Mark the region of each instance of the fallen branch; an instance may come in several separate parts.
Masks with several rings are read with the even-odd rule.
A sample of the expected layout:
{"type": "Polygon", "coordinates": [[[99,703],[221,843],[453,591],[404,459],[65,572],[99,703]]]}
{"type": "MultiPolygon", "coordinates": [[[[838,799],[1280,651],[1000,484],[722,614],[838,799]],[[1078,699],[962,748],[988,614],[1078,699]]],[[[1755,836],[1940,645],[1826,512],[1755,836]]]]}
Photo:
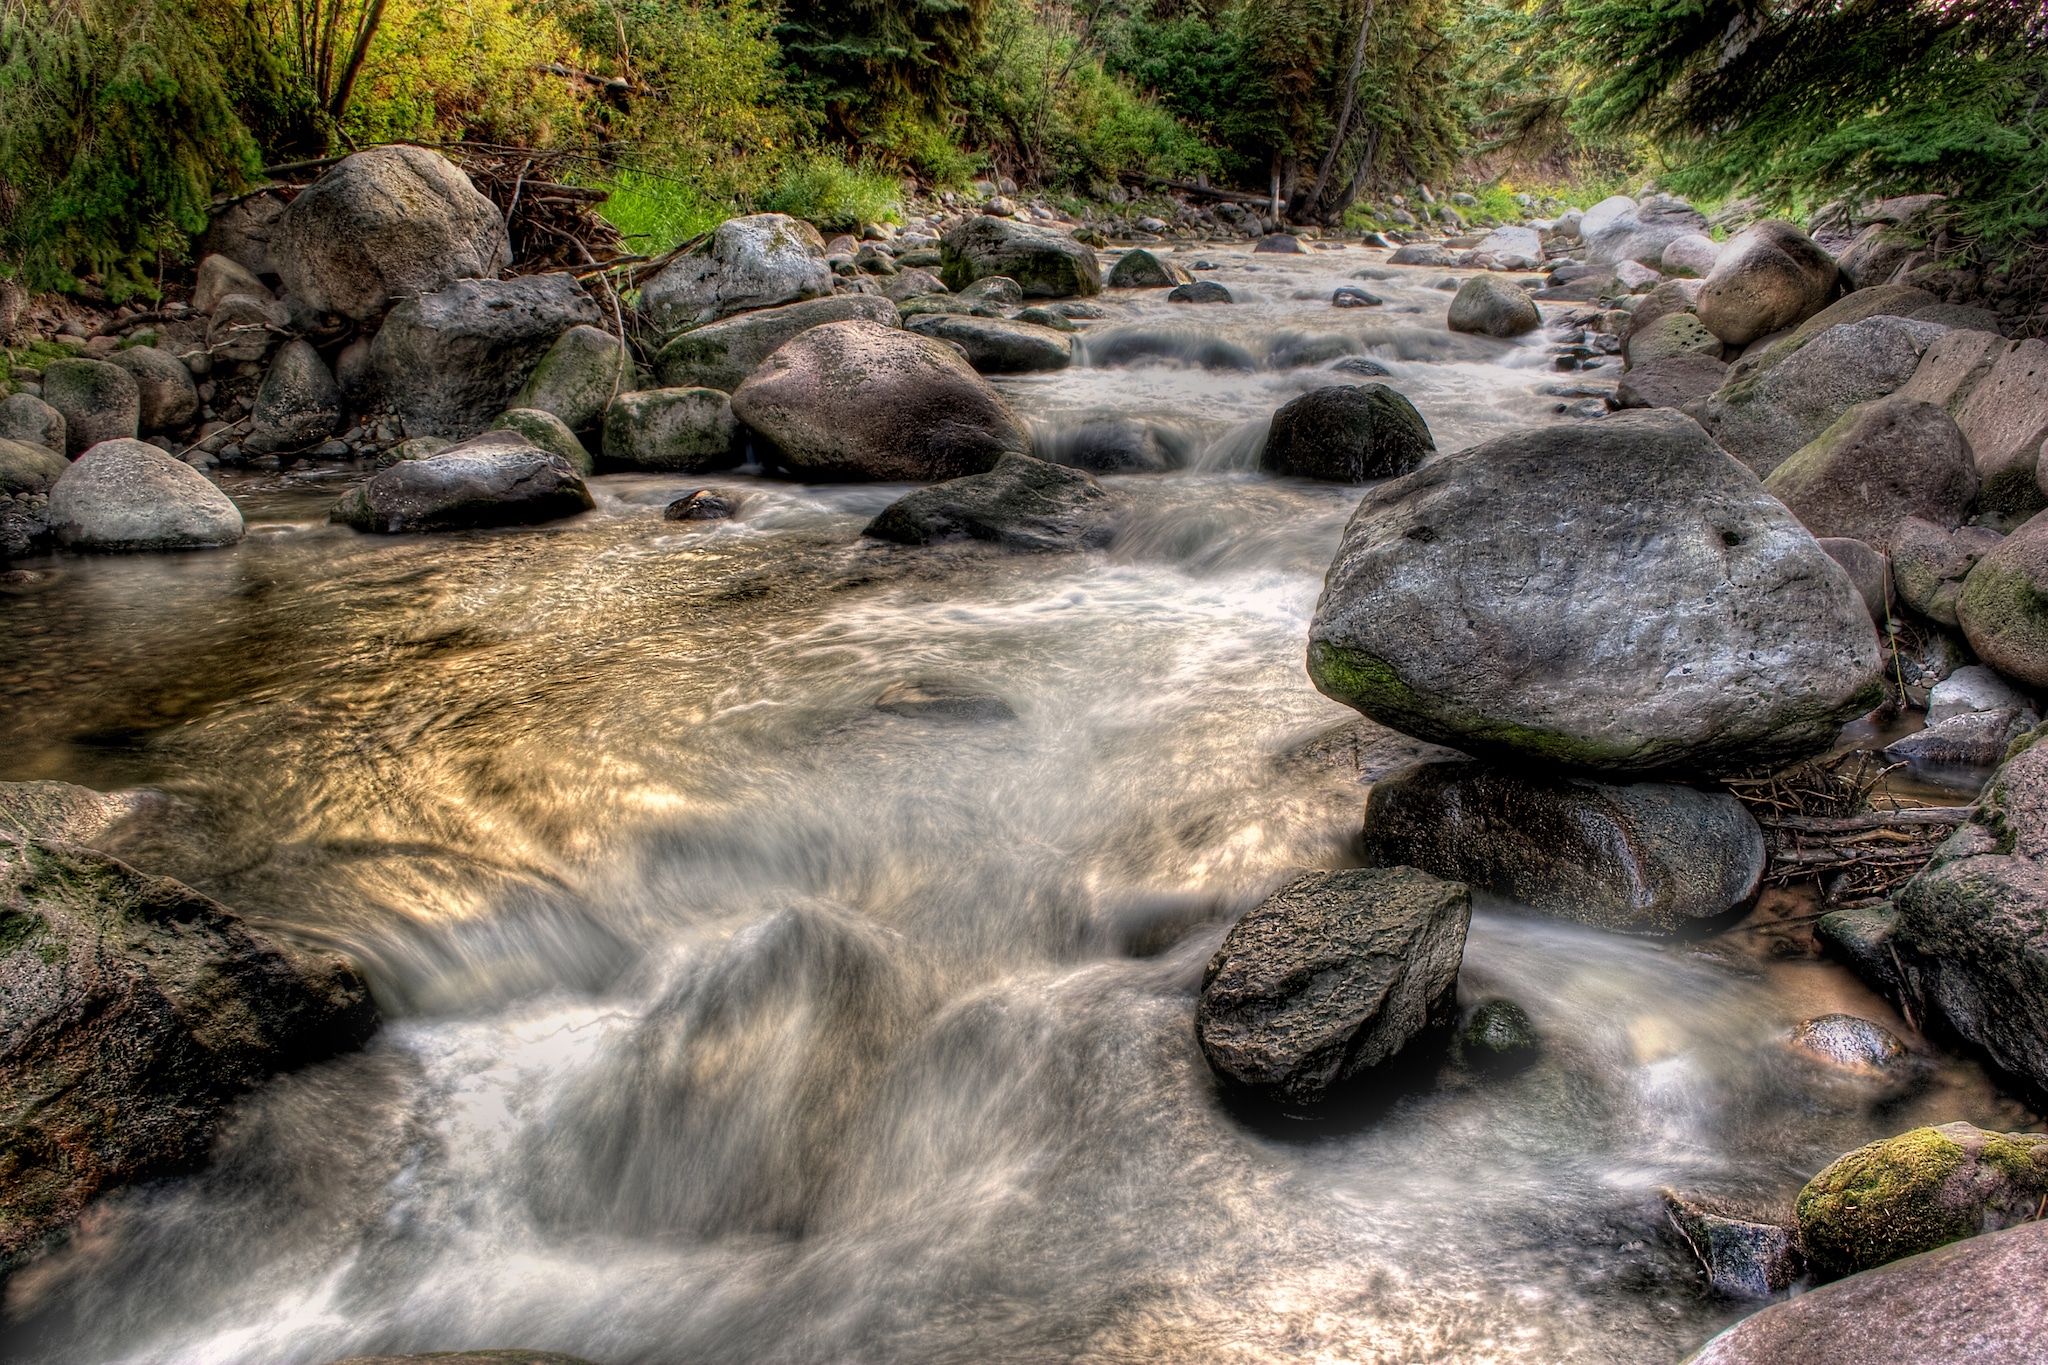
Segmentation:
{"type": "Polygon", "coordinates": [[[1977,808],[1973,806],[1912,808],[1841,817],[1772,816],[1759,818],[1759,824],[1767,830],[1777,829],[1816,833],[1837,833],[1907,827],[1958,826],[1969,822],[1977,808]]]}

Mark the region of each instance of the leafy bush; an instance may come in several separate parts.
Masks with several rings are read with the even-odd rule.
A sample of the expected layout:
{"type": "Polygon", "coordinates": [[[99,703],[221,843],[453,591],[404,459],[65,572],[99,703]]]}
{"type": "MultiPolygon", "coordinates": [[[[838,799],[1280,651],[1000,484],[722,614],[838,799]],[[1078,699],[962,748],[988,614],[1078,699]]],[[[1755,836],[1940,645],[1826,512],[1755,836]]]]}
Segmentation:
{"type": "Polygon", "coordinates": [[[837,151],[819,150],[794,156],[783,166],[759,200],[760,208],[809,221],[825,231],[858,231],[861,227],[898,218],[900,189],[896,178],[865,161],[849,165],[837,151]]]}
{"type": "Polygon", "coordinates": [[[734,212],[732,205],[711,198],[694,185],[665,176],[630,169],[620,171],[604,185],[611,195],[599,210],[628,240],[627,244],[635,253],[655,255],[713,228],[734,212]]]}

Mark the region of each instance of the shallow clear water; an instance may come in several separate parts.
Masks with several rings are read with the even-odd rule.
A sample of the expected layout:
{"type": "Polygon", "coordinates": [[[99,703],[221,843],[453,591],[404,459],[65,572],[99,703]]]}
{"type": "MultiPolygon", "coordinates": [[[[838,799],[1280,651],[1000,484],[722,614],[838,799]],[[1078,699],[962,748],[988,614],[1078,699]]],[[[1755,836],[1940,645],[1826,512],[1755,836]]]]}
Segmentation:
{"type": "Polygon", "coordinates": [[[1373,284],[1388,310],[1331,310],[1328,290],[1377,255],[1349,249],[1290,262],[1205,251],[1245,303],[1197,310],[1117,299],[1089,341],[1199,329],[1251,358],[1250,370],[1202,368],[1160,342],[1151,361],[1002,384],[1041,425],[1108,408],[1190,432],[1195,470],[1109,479],[1124,525],[1111,550],[1053,557],[861,543],[858,529],[901,488],[607,476],[595,514],[547,528],[420,538],[361,537],[323,523],[333,472],[228,478],[253,525],[243,546],[209,554],[41,560],[0,593],[0,775],[168,792],[120,841],[125,857],[190,881],[271,929],[347,948],[365,962],[390,1021],[368,1051],[277,1081],[242,1105],[207,1171],[107,1199],[67,1250],[15,1278],[4,1354],[35,1360],[298,1365],[350,1355],[520,1345],[626,1362],[1362,1361],[1676,1362],[1741,1309],[1710,1297],[1660,1224],[1659,1185],[1781,1200],[1841,1150],[1922,1121],[2026,1122],[1970,1065],[1922,1049],[1911,1076],[1889,1084],[1828,1074],[1783,1046],[1797,1020],[1841,1007],[1906,1028],[1844,973],[1738,933],[1695,945],[1636,941],[1488,908],[1474,919],[1460,996],[1521,1002],[1547,1041],[1536,1065],[1505,1078],[1446,1067],[1326,1124],[1270,1122],[1223,1106],[1192,1038],[1199,974],[1232,917],[1298,868],[1347,862],[1364,799],[1355,775],[1290,754],[1351,714],[1313,692],[1300,666],[1309,612],[1356,492],[1247,474],[1263,414],[1327,375],[1290,358],[1375,355],[1449,449],[1558,414],[1542,344],[1445,339],[1440,270],[1373,284]],[[1000,695],[1014,720],[912,719],[875,710],[882,689],[910,679],[1000,695]],[[702,481],[743,495],[735,523],[664,524],[660,507],[702,481]]]}

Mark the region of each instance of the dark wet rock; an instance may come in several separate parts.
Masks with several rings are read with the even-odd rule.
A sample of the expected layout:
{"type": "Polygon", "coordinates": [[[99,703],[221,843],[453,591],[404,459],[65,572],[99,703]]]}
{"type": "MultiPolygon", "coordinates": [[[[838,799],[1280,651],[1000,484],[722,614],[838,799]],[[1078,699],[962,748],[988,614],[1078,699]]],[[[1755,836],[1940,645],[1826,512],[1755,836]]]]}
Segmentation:
{"type": "Polygon", "coordinates": [[[580,475],[587,476],[594,472],[594,462],[588,450],[564,421],[553,413],[542,409],[514,408],[500,415],[491,425],[491,431],[508,430],[517,433],[533,446],[562,458],[580,475]]]}
{"type": "Polygon", "coordinates": [[[1042,428],[1035,435],[1033,453],[1044,460],[1097,473],[1149,473],[1184,465],[1187,452],[1180,441],[1170,441],[1156,426],[1113,412],[1091,413],[1077,422],[1042,428]]]}
{"type": "Polygon", "coordinates": [[[705,241],[642,285],[642,309],[660,328],[673,330],[756,309],[762,309],[833,295],[833,274],[825,259],[824,241],[813,226],[782,214],[763,213],[726,220],[705,241]]]}
{"type": "Polygon", "coordinates": [[[64,418],[67,455],[75,458],[99,442],[138,436],[141,410],[140,390],[133,376],[125,369],[100,360],[73,358],[52,361],[44,367],[41,399],[64,418]]]}
{"type": "Polygon", "coordinates": [[[1384,364],[1363,356],[1346,356],[1335,361],[1327,367],[1333,372],[1364,377],[1391,377],[1393,372],[1384,364]]]}
{"type": "Polygon", "coordinates": [[[2030,707],[2013,705],[1991,710],[1951,716],[1887,746],[1883,752],[1887,760],[1925,768],[1961,767],[1982,769],[1997,766],[2012,743],[2040,724],[2040,716],[2030,707]]]}
{"type": "Polygon", "coordinates": [[[1700,356],[1719,360],[1723,345],[1691,312],[1673,311],[1640,326],[1631,326],[1624,341],[1623,352],[1625,364],[1632,369],[1637,366],[1681,356],[1700,356]]]}
{"type": "Polygon", "coordinates": [[[1351,483],[1357,483],[1400,475],[1415,470],[1436,447],[1425,422],[1405,396],[1383,384],[1329,386],[1312,390],[1282,406],[1273,416],[1260,467],[1271,473],[1351,483]]]}
{"type": "Polygon", "coordinates": [[[210,548],[234,544],[244,537],[243,517],[231,498],[194,468],[140,440],[122,439],[99,443],[75,460],[51,486],[47,520],[58,543],[74,550],[127,551],[210,548]]]}
{"type": "Polygon", "coordinates": [[[1971,646],[1983,661],[2001,673],[2036,688],[2048,688],[2048,511],[2029,520],[1987,552],[1969,572],[1957,601],[1957,618],[1971,646]]]}
{"type": "Polygon", "coordinates": [[[1635,365],[1625,372],[1615,388],[1616,404],[1623,408],[1679,408],[1710,395],[1725,382],[1729,367],[1711,355],[1686,353],[1669,356],[1635,365]]]}
{"type": "Polygon", "coordinates": [[[1978,561],[2003,539],[1995,532],[1971,526],[1954,532],[1910,516],[1894,526],[1891,544],[1892,579],[1899,599],[1915,611],[1940,624],[1953,627],[1959,625],[1958,606],[1965,580],[1978,561]]]}
{"type": "Polygon", "coordinates": [[[906,326],[914,332],[959,346],[977,372],[988,374],[1039,372],[1065,368],[1071,363],[1074,347],[1072,336],[1052,328],[1008,320],[937,314],[913,318],[906,326]]]}
{"type": "Polygon", "coordinates": [[[1414,866],[1557,916],[1608,929],[1637,932],[1675,932],[1724,915],[1755,897],[1766,860],[1762,834],[1745,807],[1728,794],[1659,783],[1619,785],[1498,768],[1470,761],[1419,765],[1375,783],[1368,798],[1363,829],[1363,856],[1371,866],[1414,866]]]}
{"type": "Polygon", "coordinates": [[[410,435],[441,435],[457,439],[483,431],[493,417],[506,409],[539,362],[570,327],[600,322],[599,307],[571,274],[551,273],[506,280],[461,280],[436,293],[409,300],[392,309],[373,342],[373,362],[379,385],[410,435]]]}
{"type": "Polygon", "coordinates": [[[10,394],[0,401],[0,439],[41,447],[60,455],[66,455],[66,425],[62,414],[35,395],[24,392],[10,394]]]}
{"type": "Polygon", "coordinates": [[[799,334],[826,323],[860,319],[891,327],[899,325],[899,311],[885,298],[853,294],[814,299],[742,313],[685,332],[669,341],[655,357],[656,373],[662,386],[712,388],[732,392],[761,366],[770,354],[799,334]]]}
{"type": "Polygon", "coordinates": [[[1796,326],[1828,305],[1841,288],[1835,260],[1794,224],[1766,219],[1751,226],[1725,245],[1699,293],[1698,309],[1701,322],[1722,341],[1739,346],[1775,331],[1796,326]]]}
{"type": "Polygon", "coordinates": [[[187,366],[175,356],[151,346],[135,346],[114,351],[108,355],[107,362],[127,371],[136,382],[139,398],[139,432],[152,434],[179,430],[191,423],[198,413],[200,402],[195,382],[187,366]]]}
{"type": "Polygon", "coordinates": [[[1680,413],[1622,412],[1596,424],[1526,430],[1429,461],[1418,471],[1368,490],[1347,529],[1310,629],[1309,673],[1324,693],[1406,733],[1499,761],[1540,761],[1635,777],[1673,769],[1716,775],[1793,762],[1826,749],[1843,723],[1869,711],[1881,697],[1878,638],[1853,584],[1787,511],[1680,413]]]}
{"type": "Polygon", "coordinates": [[[1333,306],[1340,308],[1373,307],[1382,305],[1384,300],[1363,289],[1353,286],[1341,286],[1333,292],[1331,300],[1333,306]]]}
{"type": "Polygon", "coordinates": [[[1006,454],[987,472],[949,480],[909,493],[879,514],[863,531],[864,536],[914,545],[954,539],[977,539],[1020,549],[1041,550],[1105,544],[1109,538],[1106,495],[1087,472],[1019,454],[1006,454]]]}
{"type": "Polygon", "coordinates": [[[314,313],[333,313],[361,322],[374,321],[403,298],[436,292],[458,280],[491,278],[512,260],[503,215],[452,162],[434,152],[410,145],[385,145],[348,156],[294,198],[278,220],[270,244],[272,260],[288,291],[314,313]]]}
{"type": "Polygon", "coordinates": [[[1253,247],[1254,253],[1280,254],[1307,254],[1298,237],[1290,233],[1273,233],[1263,236],[1253,247]]]}
{"type": "Polygon", "coordinates": [[[0,498],[6,498],[18,493],[45,493],[71,465],[61,454],[41,446],[0,438],[0,498]]]}
{"type": "Polygon", "coordinates": [[[1068,315],[1052,308],[1040,305],[1019,310],[1010,320],[1019,323],[1048,327],[1067,333],[1077,333],[1080,329],[1068,315]]]}
{"type": "Polygon", "coordinates": [[[1236,301],[1228,288],[1215,281],[1200,280],[1175,287],[1167,297],[1167,302],[1193,304],[1229,304],[1236,301]]]}
{"type": "Polygon", "coordinates": [[[618,338],[590,324],[578,324],[563,332],[540,359],[510,402],[511,409],[539,410],[555,416],[572,432],[596,429],[615,395],[638,388],[629,352],[618,338]]]}
{"type": "Polygon", "coordinates": [[[1875,623],[1881,627],[1891,616],[1895,603],[1892,595],[1889,562],[1884,552],[1860,540],[1840,537],[1817,537],[1816,543],[1847,573],[1875,623]]]}
{"type": "Polygon", "coordinates": [[[1296,879],[1243,916],[1232,928],[1206,969],[1196,1015],[1196,1037],[1212,1068],[1228,1087],[1289,1107],[1312,1107],[1334,1097],[1339,1088],[1399,1055],[1419,1038],[1455,1023],[1457,977],[1470,918],[1468,888],[1409,868],[1310,872],[1296,879]]]}
{"type": "Polygon", "coordinates": [[[565,460],[531,445],[517,431],[492,431],[423,458],[398,461],[343,497],[330,516],[361,531],[399,533],[541,523],[589,510],[595,504],[581,478],[565,460]]]}
{"type": "Polygon", "coordinates": [[[1903,1060],[1907,1054],[1905,1046],[1891,1031],[1876,1023],[1853,1015],[1834,1013],[1805,1020],[1793,1029],[1790,1039],[1792,1045],[1832,1065],[1853,1070],[1881,1070],[1903,1060]]]}
{"type": "Polygon", "coordinates": [[[2048,1095],[2048,998],[2048,747],[2024,738],[1987,785],[1970,820],[1940,846],[1931,862],[1893,896],[1899,919],[1892,943],[1914,983],[1920,1004],[1955,1034],[1983,1049],[1999,1067],[2048,1095]]]}
{"type": "Polygon", "coordinates": [[[197,1165],[227,1104],[267,1076],[361,1045],[377,1021],[366,987],[353,968],[340,958],[293,953],[248,929],[230,911],[176,881],[148,875],[90,848],[13,834],[0,822],[0,1036],[0,1144],[7,1153],[7,1179],[0,1183],[0,1268],[10,1268],[76,1219],[94,1196],[123,1184],[197,1165]]]}
{"type": "Polygon", "coordinates": [[[1168,288],[1192,281],[1188,271],[1171,261],[1162,259],[1148,250],[1138,248],[1127,252],[1110,271],[1106,284],[1112,288],[1168,288]]]}
{"type": "Polygon", "coordinates": [[[983,279],[1000,275],[1015,281],[1026,298],[1061,298],[1098,295],[1103,287],[1102,271],[1094,249],[1058,232],[1008,219],[986,215],[974,218],[951,231],[942,240],[942,279],[956,293],[983,279]]]}
{"type": "Polygon", "coordinates": [[[732,467],[740,462],[741,452],[737,442],[738,428],[730,397],[719,390],[700,388],[661,388],[622,394],[610,404],[603,423],[602,454],[608,464],[632,468],[693,473],[732,467]]]}
{"type": "Polygon", "coordinates": [[[1459,1034],[1466,1062],[1490,1068],[1513,1067],[1530,1061],[1540,1049],[1541,1041],[1532,1020],[1518,1004],[1504,999],[1482,1001],[1459,1034]]]}
{"type": "Polygon", "coordinates": [[[990,469],[1002,455],[1029,450],[1029,431],[1004,401],[956,350],[937,340],[856,319],[809,329],[779,349],[731,397],[737,419],[774,446],[776,454],[795,472],[823,477],[921,480],[953,478],[990,469]]]}
{"type": "Polygon", "coordinates": [[[1832,1163],[1801,1190],[1796,1203],[1801,1247],[1818,1272],[1830,1277],[1849,1275],[2032,1219],[2048,1191],[2048,1135],[1993,1133],[1958,1122],[1912,1131],[1866,1145],[1832,1163]]]}
{"type": "Polygon", "coordinates": [[[1793,1229],[1757,1216],[1754,1210],[1711,1198],[1683,1195],[1669,1189],[1661,1191],[1669,1222],[1695,1256],[1716,1292],[1735,1298],[1768,1299],[1788,1289],[1800,1276],[1804,1267],[1793,1229]]]}
{"type": "Polygon", "coordinates": [[[1455,258],[1442,248],[1431,243],[1414,243],[1398,247],[1388,258],[1389,265],[1408,265],[1441,268],[1452,266],[1455,258]]]}
{"type": "Polygon", "coordinates": [[[1829,428],[1770,473],[1763,487],[1783,502],[1816,537],[1848,537],[1887,550],[1895,527],[1910,516],[1952,531],[1964,520],[1981,484],[1968,444],[1954,420],[1938,406],[1894,395],[1853,406],[1829,428]]]}
{"type": "Polygon", "coordinates": [[[1689,1365],[2006,1365],[2032,1365],[2048,1356],[2048,1301],[2040,1292],[2039,1267],[2048,1255],[2048,1223],[2038,1223],[1964,1241],[1831,1284],[1766,1308],[1726,1330],[1690,1359],[1689,1365]]]}
{"type": "Polygon", "coordinates": [[[874,703],[876,710],[904,717],[970,722],[988,722],[1016,719],[1016,712],[1001,696],[969,686],[942,681],[916,680],[895,682],[886,687],[874,703]]]}
{"type": "Polygon", "coordinates": [[[1989,350],[1990,370],[1956,409],[1956,419],[1971,448],[1984,483],[1978,509],[1998,512],[2010,517],[2027,517],[2048,507],[2048,500],[2038,479],[2041,447],[2048,439],[2048,341],[2031,339],[1998,343],[1989,350]]]}
{"type": "Polygon", "coordinates": [[[1881,314],[1861,321],[1829,328],[1768,368],[1747,372],[1739,365],[1723,388],[1707,398],[1700,408],[1700,423],[1716,441],[1762,477],[1768,477],[1785,460],[1823,434],[1853,406],[1890,395],[1909,380],[1940,330],[1932,325],[1881,314]]]}
{"type": "Polygon", "coordinates": [[[1492,276],[1482,274],[1465,281],[1459,288],[1450,305],[1448,325],[1454,331],[1511,339],[1535,330],[1542,324],[1539,311],[1527,292],[1492,276]]]}
{"type": "Polygon", "coordinates": [[[1821,916],[1814,925],[1817,937],[1829,951],[1886,998],[1897,1001],[1903,998],[1898,964],[1892,946],[1897,920],[1897,911],[1889,904],[1834,911],[1821,916]]]}
{"type": "Polygon", "coordinates": [[[342,393],[333,373],[311,344],[302,339],[293,339],[279,349],[261,384],[254,403],[248,444],[258,452],[304,448],[325,440],[337,431],[341,419],[342,393]]]}
{"type": "Polygon", "coordinates": [[[737,513],[739,502],[732,496],[709,490],[697,490],[668,504],[664,511],[664,521],[703,521],[732,519],[737,513]]]}

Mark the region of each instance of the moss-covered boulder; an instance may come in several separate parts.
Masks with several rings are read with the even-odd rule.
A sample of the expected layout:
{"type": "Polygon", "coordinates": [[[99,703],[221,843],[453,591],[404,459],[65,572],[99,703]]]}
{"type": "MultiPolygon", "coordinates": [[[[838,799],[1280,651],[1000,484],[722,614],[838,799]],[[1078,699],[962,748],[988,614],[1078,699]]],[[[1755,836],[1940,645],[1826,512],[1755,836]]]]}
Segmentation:
{"type": "MultiPolygon", "coordinates": [[[[899,324],[898,307],[887,298],[858,294],[842,294],[745,312],[682,333],[665,344],[655,358],[655,371],[661,386],[673,388],[709,388],[731,393],[777,349],[809,328],[858,318],[891,327],[899,324]]],[[[937,295],[934,302],[948,302],[945,295],[937,295]]]]}
{"type": "Polygon", "coordinates": [[[1939,625],[1958,627],[1960,595],[1969,575],[1979,561],[2004,539],[1997,532],[1983,527],[1964,527],[1952,531],[1915,517],[1904,517],[1894,526],[1889,547],[1893,585],[1901,602],[1939,625]]]}
{"type": "Polygon", "coordinates": [[[554,415],[571,431],[593,430],[599,425],[612,398],[637,387],[630,353],[620,339],[590,324],[579,324],[562,333],[542,357],[510,403],[513,409],[540,410],[554,415]]]}
{"type": "Polygon", "coordinates": [[[175,356],[154,346],[138,345],[116,350],[107,357],[108,362],[127,371],[136,380],[139,396],[139,431],[149,434],[176,431],[188,426],[198,415],[200,400],[194,380],[185,364],[175,356]]]}
{"type": "Polygon", "coordinates": [[[133,376],[121,367],[99,360],[76,358],[53,361],[44,368],[42,400],[63,416],[68,454],[74,458],[101,441],[136,437],[140,431],[141,392],[133,376]]]}
{"type": "Polygon", "coordinates": [[[44,493],[69,466],[69,462],[60,454],[41,446],[0,438],[0,498],[20,493],[44,493]]]}
{"type": "Polygon", "coordinates": [[[23,834],[29,828],[76,836],[81,804],[39,790],[0,821],[0,1159],[0,1269],[10,1268],[73,1220],[103,1190],[201,1162],[216,1123],[232,1098],[271,1074],[359,1046],[376,1024],[375,1011],[360,975],[341,958],[295,952],[249,929],[224,907],[176,881],[146,874],[89,848],[23,834]]]}
{"type": "Polygon", "coordinates": [[[1624,361],[1628,368],[1678,356],[1702,356],[1719,359],[1723,344],[1690,312],[1672,310],[1638,328],[1631,328],[1624,343],[1624,361]]]}
{"type": "Polygon", "coordinates": [[[587,476],[594,472],[595,463],[588,449],[563,420],[552,412],[533,408],[515,408],[500,415],[491,425],[490,430],[507,430],[516,432],[537,448],[560,457],[580,475],[587,476]]]}
{"type": "Polygon", "coordinates": [[[947,287],[957,292],[988,276],[1004,276],[1016,281],[1026,298],[1061,298],[1101,293],[1104,279],[1095,250],[1062,233],[984,214],[948,232],[942,241],[942,278],[947,287]]]}
{"type": "Polygon", "coordinates": [[[2033,517],[1985,554],[1969,572],[1955,603],[1957,620],[1979,658],[2002,674],[2038,688],[2048,687],[2048,511],[2033,517]]]}
{"type": "Polygon", "coordinates": [[[1406,474],[1418,467],[1435,446],[1424,419],[1405,396],[1384,384],[1334,385],[1313,390],[1280,407],[1274,414],[1260,459],[1260,467],[1270,473],[1356,484],[1406,474]]]}
{"type": "Polygon", "coordinates": [[[693,473],[732,467],[741,461],[736,441],[737,427],[729,395],[711,388],[661,388],[620,395],[605,413],[601,451],[607,464],[621,467],[693,473]]]}
{"type": "Polygon", "coordinates": [[[1826,1276],[1848,1275],[2031,1219],[2048,1195],[2048,1136],[1992,1133],[1961,1122],[1918,1129],[1870,1144],[1843,1156],[1813,1178],[1800,1192],[1796,1205],[1801,1246],[1812,1265],[1826,1276]]]}

